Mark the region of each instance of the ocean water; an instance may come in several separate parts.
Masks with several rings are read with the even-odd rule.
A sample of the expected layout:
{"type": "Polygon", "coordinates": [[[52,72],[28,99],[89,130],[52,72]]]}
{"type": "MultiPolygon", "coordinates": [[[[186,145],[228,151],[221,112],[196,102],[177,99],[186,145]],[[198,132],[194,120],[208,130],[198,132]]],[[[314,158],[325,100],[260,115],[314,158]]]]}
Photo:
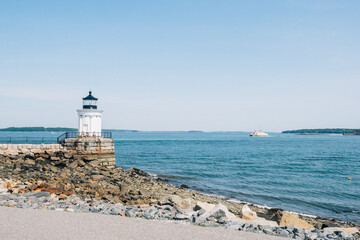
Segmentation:
{"type": "MultiPolygon", "coordinates": [[[[208,133],[192,132],[114,132],[113,137],[115,142],[116,160],[117,166],[127,169],[135,167],[160,177],[169,179],[169,183],[177,185],[185,184],[198,191],[221,196],[234,200],[247,202],[270,207],[275,207],[295,212],[360,223],[360,136],[324,135],[305,136],[288,134],[270,133],[270,137],[262,138],[250,137],[249,133],[233,132],[214,132],[208,133]]],[[[9,135],[13,137],[12,141],[24,142],[27,136],[29,142],[40,143],[44,137],[46,143],[54,142],[61,133],[5,132],[0,132],[0,143],[8,140],[9,135]]]]}
{"type": "Polygon", "coordinates": [[[270,133],[270,137],[262,138],[250,137],[249,133],[233,132],[215,132],[211,133],[193,132],[138,132],[136,133],[115,133],[116,165],[127,169],[135,167],[163,178],[168,178],[170,183],[177,185],[185,184],[198,191],[265,206],[280,208],[295,212],[360,223],[360,136],[324,135],[303,136],[290,134],[270,133]]]}

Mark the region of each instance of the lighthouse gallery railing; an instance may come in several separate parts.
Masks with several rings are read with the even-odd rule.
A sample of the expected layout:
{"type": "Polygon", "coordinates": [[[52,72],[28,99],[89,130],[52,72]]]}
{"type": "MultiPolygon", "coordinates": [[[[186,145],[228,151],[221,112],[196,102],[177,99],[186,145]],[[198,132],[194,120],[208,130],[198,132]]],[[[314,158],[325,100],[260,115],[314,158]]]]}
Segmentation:
{"type": "Polygon", "coordinates": [[[108,138],[112,138],[112,132],[97,132],[89,133],[71,132],[65,132],[57,138],[57,142],[59,143],[64,141],[65,139],[69,138],[86,137],[99,137],[108,138]]]}

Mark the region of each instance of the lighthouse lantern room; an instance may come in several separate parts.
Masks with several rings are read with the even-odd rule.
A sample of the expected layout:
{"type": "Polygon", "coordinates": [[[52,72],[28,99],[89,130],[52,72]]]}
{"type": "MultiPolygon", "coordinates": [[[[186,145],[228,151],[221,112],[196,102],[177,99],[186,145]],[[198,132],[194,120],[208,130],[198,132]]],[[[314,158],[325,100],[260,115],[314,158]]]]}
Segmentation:
{"type": "Polygon", "coordinates": [[[77,110],[79,119],[79,126],[78,130],[80,135],[83,136],[101,136],[101,123],[102,113],[103,111],[98,109],[97,107],[97,103],[98,99],[93,96],[91,91],[89,91],[89,95],[87,97],[83,98],[83,108],[77,110]]]}

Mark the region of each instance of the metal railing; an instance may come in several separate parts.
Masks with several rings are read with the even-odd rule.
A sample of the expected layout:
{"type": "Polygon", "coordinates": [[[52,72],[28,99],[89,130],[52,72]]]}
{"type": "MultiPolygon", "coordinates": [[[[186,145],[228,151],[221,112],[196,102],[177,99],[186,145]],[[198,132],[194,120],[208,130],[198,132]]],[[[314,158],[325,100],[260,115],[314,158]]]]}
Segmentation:
{"type": "Polygon", "coordinates": [[[57,138],[55,137],[21,137],[11,136],[7,136],[5,137],[0,137],[0,144],[50,144],[57,143],[57,138]]]}
{"type": "Polygon", "coordinates": [[[108,138],[112,138],[112,132],[97,132],[89,133],[91,132],[86,133],[74,132],[65,132],[65,133],[61,135],[57,138],[57,142],[59,143],[62,142],[66,139],[70,138],[85,137],[99,137],[108,138]]]}

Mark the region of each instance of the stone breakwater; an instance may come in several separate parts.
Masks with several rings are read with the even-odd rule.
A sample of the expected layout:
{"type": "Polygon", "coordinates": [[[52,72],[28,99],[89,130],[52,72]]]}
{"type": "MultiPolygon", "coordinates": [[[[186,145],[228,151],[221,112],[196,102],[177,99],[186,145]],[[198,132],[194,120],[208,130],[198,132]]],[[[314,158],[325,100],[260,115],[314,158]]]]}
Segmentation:
{"type": "Polygon", "coordinates": [[[27,153],[42,152],[47,150],[50,151],[58,151],[64,149],[63,145],[57,144],[0,144],[0,154],[4,155],[5,154],[9,154],[14,153],[14,155],[21,153],[27,153]]]}
{"type": "Polygon", "coordinates": [[[94,160],[88,158],[86,154],[78,154],[80,150],[64,150],[54,151],[48,150],[36,152],[4,152],[0,154],[0,205],[10,207],[58,210],[72,212],[89,212],[118,215],[125,217],[137,217],[149,219],[160,219],[185,222],[205,226],[217,226],[236,230],[262,233],[281,236],[296,239],[355,239],[359,237],[358,231],[359,226],[349,223],[343,223],[332,220],[295,215],[278,209],[264,209],[251,205],[245,205],[206,195],[166,184],[160,179],[155,179],[139,169],[131,169],[127,172],[119,168],[111,168],[98,164],[94,164],[94,160]]]}
{"type": "Polygon", "coordinates": [[[53,159],[58,159],[64,157],[67,159],[71,158],[79,160],[84,160],[90,162],[95,166],[100,166],[108,168],[115,168],[115,152],[113,139],[107,139],[100,137],[79,137],[75,138],[66,139],[60,144],[0,144],[0,155],[7,156],[18,156],[20,159],[26,156],[30,156],[30,159],[38,159],[38,157],[44,157],[46,158],[50,155],[46,153],[52,153],[56,152],[59,154],[50,154],[53,159]]]}

